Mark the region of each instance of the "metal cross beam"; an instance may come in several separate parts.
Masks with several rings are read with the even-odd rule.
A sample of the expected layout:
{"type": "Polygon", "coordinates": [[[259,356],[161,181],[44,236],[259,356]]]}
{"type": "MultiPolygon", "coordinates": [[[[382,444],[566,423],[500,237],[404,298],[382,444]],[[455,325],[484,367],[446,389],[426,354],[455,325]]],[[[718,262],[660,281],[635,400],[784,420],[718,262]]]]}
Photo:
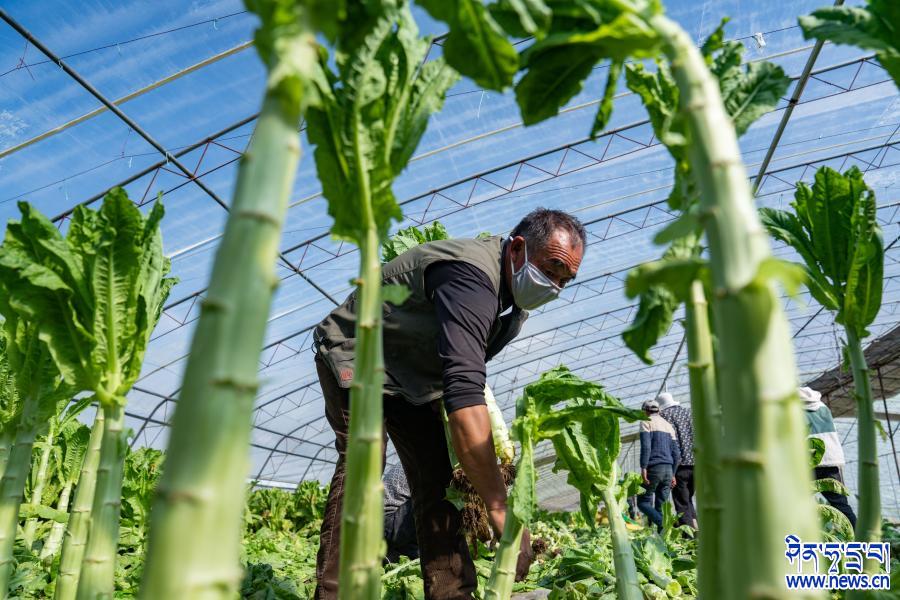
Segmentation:
{"type": "MultiPolygon", "coordinates": [[[[77,72],[65,63],[53,52],[4,10],[0,7],[0,17],[5,21],[23,37],[55,63],[68,75],[147,142],[165,157],[167,163],[171,163],[182,172],[187,179],[196,185],[226,211],[230,212],[228,206],[221,198],[178,159],[174,156],[160,143],[120,109],[114,102],[110,100],[77,72]]],[[[279,259],[289,268],[305,280],[315,289],[334,304],[339,304],[335,299],[298,268],[293,265],[283,254],[279,252],[279,259]]]]}

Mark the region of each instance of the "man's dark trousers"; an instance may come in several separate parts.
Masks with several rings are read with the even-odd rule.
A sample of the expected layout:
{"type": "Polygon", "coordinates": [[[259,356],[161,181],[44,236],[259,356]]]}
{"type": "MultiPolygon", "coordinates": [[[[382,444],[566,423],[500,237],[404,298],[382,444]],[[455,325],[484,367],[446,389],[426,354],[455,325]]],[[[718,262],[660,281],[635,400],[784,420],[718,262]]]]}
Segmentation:
{"type": "Polygon", "coordinates": [[[638,507],[658,529],[662,529],[662,505],[669,499],[672,475],[672,464],[665,463],[648,466],[647,471],[647,477],[650,484],[644,483],[644,492],[638,496],[638,507]]]}
{"type": "MultiPolygon", "coordinates": [[[[444,497],[452,475],[442,419],[438,403],[415,406],[398,397],[384,396],[384,428],[394,444],[410,485],[414,507],[416,528],[426,596],[429,600],[470,600],[476,588],[476,572],[462,530],[461,513],[444,497]]],[[[331,484],[321,531],[316,571],[317,584],[315,600],[331,600],[337,598],[339,566],[340,518],[345,476],[345,456],[349,426],[349,390],[339,387],[335,376],[318,354],[315,360],[325,402],[326,417],[335,434],[338,458],[331,484]]]]}
{"type": "MultiPolygon", "coordinates": [[[[856,516],[848,501],[847,497],[841,494],[834,492],[824,491],[822,494],[830,505],[838,510],[846,516],[855,530],[856,526],[856,516]]],[[[823,467],[815,467],[814,472],[814,477],[816,480],[828,478],[835,479],[843,484],[843,480],[840,468],[836,466],[825,466],[823,467]]]]}
{"type": "Polygon", "coordinates": [[[693,499],[695,493],[694,476],[694,469],[693,465],[680,465],[675,473],[676,484],[672,491],[672,497],[676,512],[679,514],[679,524],[692,527],[696,527],[696,514],[693,499]]]}

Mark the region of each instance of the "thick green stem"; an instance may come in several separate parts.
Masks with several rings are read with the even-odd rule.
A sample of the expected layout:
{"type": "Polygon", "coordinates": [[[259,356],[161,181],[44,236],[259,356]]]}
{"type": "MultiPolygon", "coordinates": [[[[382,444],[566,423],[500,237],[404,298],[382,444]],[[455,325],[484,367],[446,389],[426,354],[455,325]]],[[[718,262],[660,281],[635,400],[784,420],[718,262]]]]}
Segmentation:
{"type": "MultiPolygon", "coordinates": [[[[514,446],[501,411],[490,388],[486,384],[485,389],[485,400],[491,426],[492,436],[496,455],[502,464],[511,464],[515,458],[514,446]]],[[[460,464],[452,445],[451,433],[449,429],[449,421],[443,405],[441,409],[445,431],[446,441],[451,464],[454,469],[459,468],[460,464]]]]}
{"type": "Polygon", "coordinates": [[[119,538],[119,521],[121,505],[121,491],[125,456],[128,448],[124,424],[125,418],[124,407],[118,404],[104,407],[104,429],[90,521],[90,527],[78,584],[77,599],[82,600],[112,600],[114,593],[115,562],[119,538]]]}
{"type": "Polygon", "coordinates": [[[65,531],[61,553],[59,572],[55,591],[54,600],[72,600],[76,597],[79,577],[90,527],[91,515],[95,493],[105,422],[103,410],[98,407],[97,413],[92,428],[88,447],[84,457],[79,477],[71,513],[65,531]]]}
{"type": "MultiPolygon", "coordinates": [[[[35,476],[31,497],[31,504],[36,505],[42,504],[43,492],[46,482],[49,466],[49,462],[55,438],[56,422],[55,418],[50,420],[50,427],[41,448],[41,456],[35,476]]],[[[23,537],[26,548],[32,548],[35,539],[38,523],[38,518],[31,518],[27,520],[23,530],[23,537]]]]}
{"type": "Polygon", "coordinates": [[[382,394],[384,375],[382,348],[382,319],[380,242],[371,209],[371,198],[366,198],[363,203],[366,208],[360,218],[368,225],[365,240],[360,246],[360,276],[358,281],[355,370],[350,396],[350,419],[346,461],[346,473],[341,525],[339,595],[340,600],[378,600],[381,596],[380,590],[382,567],[383,510],[382,459],[382,394]]]}
{"type": "Polygon", "coordinates": [[[721,460],[719,453],[722,433],[721,424],[721,408],[717,393],[711,329],[709,321],[707,301],[702,283],[696,280],[691,283],[690,295],[686,303],[685,321],[692,413],[694,429],[695,476],[697,484],[697,499],[698,519],[700,527],[697,563],[698,592],[701,597],[716,597],[722,588],[718,565],[721,558],[722,538],[721,460]]]}
{"type": "MultiPolygon", "coordinates": [[[[858,517],[855,535],[856,541],[871,542],[881,541],[881,510],[875,420],[869,371],[863,351],[861,341],[849,326],[846,330],[847,340],[847,352],[852,370],[857,405],[858,453],[858,517]]],[[[878,572],[873,570],[878,564],[874,561],[866,561],[866,572],[878,572]]]]}
{"type": "Polygon", "coordinates": [[[31,465],[33,444],[36,436],[34,430],[26,424],[30,422],[29,407],[36,402],[28,398],[22,422],[17,429],[15,441],[10,452],[8,464],[0,483],[0,598],[5,598],[14,561],[13,550],[17,529],[19,508],[22,502],[26,480],[31,465]]]}
{"type": "MultiPolygon", "coordinates": [[[[41,550],[40,557],[41,561],[47,566],[52,562],[53,558],[60,549],[66,529],[66,523],[61,523],[54,520],[49,534],[41,550]]],[[[65,483],[60,492],[56,507],[59,512],[64,513],[68,512],[68,509],[73,483],[70,481],[65,483]]]]}
{"type": "Polygon", "coordinates": [[[515,457],[515,453],[514,446],[512,441],[501,411],[490,388],[486,384],[485,389],[485,398],[492,431],[492,436],[494,443],[496,453],[501,463],[506,464],[511,464],[515,457]]]}
{"type": "Polygon", "coordinates": [[[515,515],[513,510],[508,509],[506,513],[506,519],[502,536],[495,555],[490,577],[484,596],[485,600],[510,600],[515,580],[516,567],[521,544],[521,540],[524,530],[524,525],[515,515]]]}
{"type": "Polygon", "coordinates": [[[0,435],[0,478],[5,472],[6,466],[8,463],[9,454],[14,441],[14,428],[11,426],[6,426],[0,435]]]}
{"type": "MultiPolygon", "coordinates": [[[[240,162],[236,192],[196,331],[172,425],[165,468],[154,501],[141,597],[149,599],[234,598],[243,575],[240,564],[241,522],[244,506],[253,403],[258,385],[257,370],[273,294],[279,280],[275,272],[281,230],[300,155],[298,133],[299,110],[286,110],[289,102],[268,91],[251,142],[240,162]]],[[[295,60],[316,61],[315,45],[310,35],[307,55],[295,60]]]]}
{"type": "Polygon", "coordinates": [[[441,403],[441,413],[444,426],[445,439],[448,452],[448,455],[451,466],[454,470],[460,468],[460,463],[452,444],[452,439],[451,432],[449,428],[449,419],[445,407],[441,403]]]}
{"type": "Polygon", "coordinates": [[[721,343],[721,397],[724,420],[724,441],[722,445],[723,538],[730,542],[724,545],[719,566],[728,576],[718,597],[727,599],[822,597],[817,592],[788,592],[784,578],[790,567],[784,555],[784,536],[794,534],[805,540],[818,540],[819,530],[810,488],[811,478],[806,458],[806,425],[796,393],[797,375],[789,329],[773,280],[760,274],[762,264],[772,257],[767,236],[757,215],[732,124],[722,102],[718,85],[691,37],[674,22],[663,16],[651,17],[650,24],[661,36],[678,86],[689,135],[691,164],[701,191],[701,216],[707,235],[715,295],[716,320],[721,343]]]}
{"type": "MultiPolygon", "coordinates": [[[[616,583],[616,592],[618,600],[642,600],[643,595],[638,583],[637,571],[631,544],[622,514],[622,506],[617,498],[613,487],[603,489],[602,493],[603,499],[606,506],[613,549],[616,583]]],[[[614,482],[618,481],[618,465],[614,463],[610,481],[614,482]]]]}
{"type": "MultiPolygon", "coordinates": [[[[23,410],[15,429],[15,438],[9,456],[6,469],[0,482],[0,598],[6,598],[10,578],[14,562],[13,551],[19,518],[19,508],[23,499],[26,480],[31,467],[33,446],[37,434],[40,428],[37,422],[41,399],[40,394],[42,382],[33,374],[31,380],[28,384],[29,391],[23,398],[23,410]]],[[[44,359],[43,349],[35,353],[37,364],[44,359]]],[[[35,336],[34,342],[38,343],[35,336]]]]}

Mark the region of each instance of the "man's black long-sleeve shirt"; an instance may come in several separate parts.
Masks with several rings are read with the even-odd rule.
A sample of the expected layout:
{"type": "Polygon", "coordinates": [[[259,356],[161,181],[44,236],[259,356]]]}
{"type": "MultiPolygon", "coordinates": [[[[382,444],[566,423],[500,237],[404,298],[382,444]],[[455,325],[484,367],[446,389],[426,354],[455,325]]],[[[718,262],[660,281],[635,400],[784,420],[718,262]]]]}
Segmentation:
{"type": "Polygon", "coordinates": [[[446,261],[434,264],[425,271],[426,294],[433,300],[439,324],[438,351],[443,364],[443,402],[448,413],[465,407],[485,404],[484,393],[486,374],[487,347],[492,326],[499,314],[513,304],[505,279],[501,278],[500,301],[487,275],[483,271],[471,264],[459,261],[446,261]]]}

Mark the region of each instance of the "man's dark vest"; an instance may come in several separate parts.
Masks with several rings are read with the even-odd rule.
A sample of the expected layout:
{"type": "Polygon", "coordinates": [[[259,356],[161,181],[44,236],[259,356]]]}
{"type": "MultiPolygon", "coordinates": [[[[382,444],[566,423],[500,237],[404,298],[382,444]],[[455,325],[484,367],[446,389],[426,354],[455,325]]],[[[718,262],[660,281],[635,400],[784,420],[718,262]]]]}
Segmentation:
{"type": "MultiPolygon", "coordinates": [[[[514,307],[511,313],[500,317],[502,236],[495,236],[481,239],[457,239],[432,242],[416,246],[383,266],[383,280],[384,284],[402,284],[410,290],[410,296],[401,307],[385,303],[383,315],[383,339],[385,370],[385,392],[400,395],[413,404],[425,404],[442,396],[442,364],[437,345],[439,330],[433,299],[427,297],[425,286],[425,272],[430,265],[444,261],[461,261],[475,266],[486,274],[497,296],[497,316],[490,330],[486,360],[490,359],[518,334],[528,314],[514,307]]],[[[323,357],[342,387],[349,387],[352,380],[355,342],[355,307],[356,295],[355,291],[319,324],[314,333],[317,352],[323,357]]]]}

